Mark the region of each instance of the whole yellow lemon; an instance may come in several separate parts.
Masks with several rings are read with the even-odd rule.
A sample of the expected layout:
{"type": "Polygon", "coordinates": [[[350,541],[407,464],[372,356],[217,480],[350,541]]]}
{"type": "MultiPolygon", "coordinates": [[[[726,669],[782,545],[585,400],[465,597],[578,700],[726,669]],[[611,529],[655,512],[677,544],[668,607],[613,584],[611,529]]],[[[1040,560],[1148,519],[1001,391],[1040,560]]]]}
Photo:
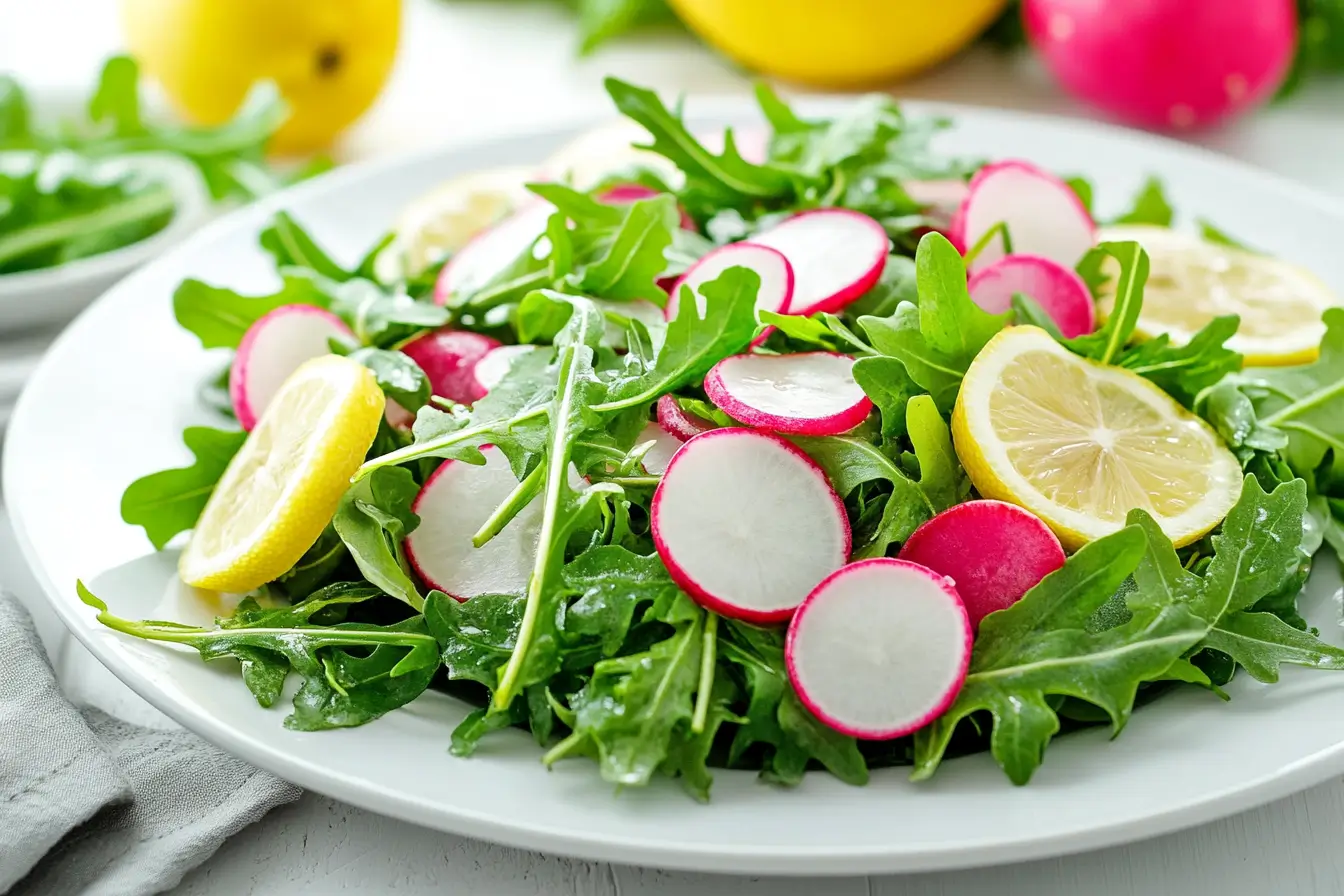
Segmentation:
{"type": "Polygon", "coordinates": [[[1006,0],[669,0],[681,19],[704,39],[749,68],[800,83],[828,87],[851,87],[877,84],[917,72],[953,54],[977,36],[1005,6],[1006,0]]]}
{"type": "Polygon", "coordinates": [[[290,116],[270,144],[273,152],[300,153],[321,149],[371,105],[383,86],[394,61],[400,28],[401,0],[122,0],[123,22],[129,48],[144,70],[159,81],[170,100],[184,117],[199,124],[218,124],[228,119],[237,109],[254,81],[273,79],[290,107],[290,116]]]}

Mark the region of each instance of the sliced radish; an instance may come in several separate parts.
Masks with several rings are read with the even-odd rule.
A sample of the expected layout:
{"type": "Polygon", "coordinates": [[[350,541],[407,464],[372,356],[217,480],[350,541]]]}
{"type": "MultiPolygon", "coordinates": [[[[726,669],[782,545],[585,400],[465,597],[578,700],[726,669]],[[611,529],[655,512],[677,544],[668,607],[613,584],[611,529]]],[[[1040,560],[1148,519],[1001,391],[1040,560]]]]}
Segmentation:
{"type": "Polygon", "coordinates": [[[1065,554],[1057,537],[1038,517],[1015,505],[993,500],[975,500],[952,507],[920,526],[911,536],[898,555],[900,559],[919,564],[953,580],[974,630],[987,614],[1009,607],[1045,577],[1065,564],[1065,554]]]}
{"type": "Polygon", "coordinates": [[[901,183],[907,194],[912,200],[937,214],[952,215],[969,193],[967,181],[957,179],[942,179],[940,180],[909,180],[901,183]]]}
{"type": "Polygon", "coordinates": [[[485,593],[520,594],[525,590],[535,559],[543,513],[541,501],[532,501],[483,547],[475,548],[471,538],[518,485],[507,459],[499,449],[489,445],[481,450],[487,461],[483,466],[452,460],[445,461],[424,484],[411,507],[422,521],[405,540],[406,556],[426,584],[462,601],[485,593]]]}
{"type": "Polygon", "coordinates": [[[820,468],[797,447],[779,437],[752,429],[722,428],[696,436],[677,450],[655,491],[651,508],[651,530],[658,553],[676,582],[702,605],[723,615],[754,622],[777,622],[788,618],[816,584],[844,564],[849,554],[851,533],[844,506],[820,468]]]}
{"type": "MultiPolygon", "coordinates": [[[[757,273],[761,281],[756,300],[757,315],[762,311],[788,313],[795,290],[795,273],[787,258],[779,250],[749,243],[735,243],[714,250],[697,261],[674,285],[670,291],[665,313],[667,321],[675,319],[684,288],[690,289],[695,297],[700,317],[705,315],[705,298],[699,291],[703,285],[716,279],[727,269],[739,266],[749,268],[757,273]]],[[[768,336],[768,330],[759,335],[752,344],[758,344],[768,336]]]]}
{"type": "Polygon", "coordinates": [[[455,293],[472,291],[480,288],[530,247],[545,231],[548,218],[555,210],[551,204],[538,199],[469,241],[442,269],[435,285],[434,302],[444,306],[455,293]]]}
{"type": "Polygon", "coordinates": [[[514,363],[521,355],[537,350],[540,346],[525,344],[518,345],[505,345],[492,349],[477,361],[473,370],[474,379],[486,393],[495,388],[506,375],[514,363]]]}
{"type": "MultiPolygon", "coordinates": [[[[655,353],[661,348],[665,337],[666,321],[663,309],[645,300],[618,301],[598,299],[593,301],[605,314],[610,313],[643,323],[649,334],[651,346],[655,353]]],[[[622,351],[627,349],[626,326],[617,323],[608,317],[605,322],[603,342],[611,347],[622,351]]]]}
{"type": "Polygon", "coordinates": [[[277,308],[255,321],[243,336],[229,374],[229,393],[237,419],[244,430],[250,431],[285,380],[306,361],[330,353],[329,340],[334,339],[353,339],[353,333],[340,318],[325,310],[313,306],[296,304],[277,308]]]}
{"type": "Polygon", "coordinates": [[[419,365],[430,381],[433,394],[461,404],[470,404],[486,394],[487,390],[478,380],[475,372],[479,362],[488,354],[502,345],[499,341],[487,336],[469,331],[444,328],[422,335],[403,346],[402,351],[419,365]]]}
{"type": "Polygon", "coordinates": [[[790,680],[801,701],[825,724],[843,733],[864,739],[881,740],[908,735],[934,720],[953,702],[965,681],[972,648],[972,630],[958,592],[947,579],[920,565],[897,559],[879,558],[852,563],[831,575],[814,589],[794,615],[786,639],[786,663],[790,680]]]}
{"type": "Polygon", "coordinates": [[[1014,293],[1021,293],[1035,300],[1052,319],[1066,338],[1073,338],[1093,331],[1097,324],[1094,298],[1086,284],[1075,270],[1043,256],[1014,254],[1002,258],[972,274],[968,284],[971,297],[980,308],[995,313],[1009,311],[1014,293]]]}
{"type": "MultiPolygon", "coordinates": [[[[657,190],[638,184],[620,184],[607,189],[597,196],[598,201],[608,204],[617,205],[631,204],[637,201],[653,198],[661,195],[657,190]]],[[[695,222],[684,209],[679,208],[681,227],[687,230],[696,230],[695,222]]]]}
{"type": "Polygon", "coordinates": [[[789,260],[797,280],[788,313],[807,316],[819,311],[838,311],[873,287],[880,277],[889,251],[889,240],[883,226],[868,216],[847,209],[828,208],[803,212],[751,238],[749,243],[776,249],[789,260]]]}
{"type": "Polygon", "coordinates": [[[673,456],[682,445],[682,441],[655,422],[649,422],[641,432],[637,440],[637,444],[643,444],[651,441],[653,444],[644,455],[642,463],[645,471],[651,475],[660,476],[664,474],[673,456]]]}
{"type": "Polygon", "coordinates": [[[716,424],[685,411],[672,395],[664,395],[656,402],[656,414],[659,425],[666,431],[681,441],[686,441],[702,433],[717,428],[716,424]]]}
{"type": "Polygon", "coordinates": [[[783,433],[819,436],[840,434],[854,428],[866,419],[874,405],[853,377],[854,359],[846,355],[823,352],[784,355],[742,354],[726,358],[715,366],[704,379],[704,389],[710,400],[731,417],[747,425],[783,433]]]}
{"type": "MultiPolygon", "coordinates": [[[[952,221],[950,239],[966,252],[1000,222],[1006,225],[1014,253],[1043,256],[1070,268],[1095,244],[1095,223],[1075,192],[1059,178],[1025,161],[1011,160],[984,166],[971,180],[968,192],[952,221]]],[[[995,235],[976,257],[970,269],[974,272],[984,269],[1007,254],[1001,235],[995,235]]]]}

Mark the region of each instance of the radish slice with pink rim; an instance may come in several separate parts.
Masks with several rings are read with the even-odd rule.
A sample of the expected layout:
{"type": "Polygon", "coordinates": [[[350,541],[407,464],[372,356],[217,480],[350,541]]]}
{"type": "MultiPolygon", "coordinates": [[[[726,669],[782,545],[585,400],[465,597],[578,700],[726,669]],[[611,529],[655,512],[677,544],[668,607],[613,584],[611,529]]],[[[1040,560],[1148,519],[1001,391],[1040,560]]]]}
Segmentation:
{"type": "Polygon", "coordinates": [[[850,528],[844,507],[821,469],[801,450],[778,436],[743,428],[724,428],[701,434],[685,443],[675,454],[655,491],[651,507],[651,529],[657,551],[675,581],[700,604],[719,614],[760,624],[785,620],[819,582],[844,564],[850,551],[850,528]]]}
{"type": "MultiPolygon", "coordinates": [[[[758,316],[762,310],[787,314],[795,289],[795,273],[786,257],[777,250],[749,243],[735,243],[713,250],[695,263],[672,287],[665,310],[666,319],[670,321],[676,318],[684,289],[689,289],[695,297],[700,317],[704,317],[706,299],[700,292],[701,285],[716,280],[726,269],[739,266],[755,270],[761,281],[755,305],[758,316]]],[[[755,338],[753,345],[761,343],[769,335],[767,330],[755,338]]]]}
{"type": "Polygon", "coordinates": [[[846,355],[823,352],[783,355],[742,354],[725,358],[712,369],[704,380],[704,389],[711,401],[732,418],[747,425],[783,433],[814,436],[835,435],[849,431],[866,419],[874,405],[853,378],[854,359],[846,355]]]}
{"type": "Polygon", "coordinates": [[[949,215],[953,214],[967,196],[969,191],[967,182],[959,179],[940,179],[936,180],[906,180],[901,185],[912,200],[934,213],[949,215]]]}
{"type": "Polygon", "coordinates": [[[1036,301],[1049,316],[1067,339],[1094,332],[1097,322],[1094,298],[1086,284],[1075,270],[1043,256],[1015,254],[1004,257],[972,274],[968,286],[971,297],[979,307],[992,313],[1000,313],[1010,310],[1014,293],[1021,293],[1036,301]]]}
{"type": "Polygon", "coordinates": [[[660,476],[665,472],[673,456],[682,445],[682,441],[655,422],[649,422],[641,432],[636,441],[637,446],[649,442],[653,443],[643,456],[642,466],[649,475],[660,476]]]}
{"type": "Polygon", "coordinates": [[[556,211],[550,203],[538,199],[470,240],[441,270],[434,289],[435,304],[446,305],[454,294],[477,290],[525,251],[544,233],[548,218],[556,211]]]}
{"type": "MultiPolygon", "coordinates": [[[[1095,223],[1076,193],[1059,178],[1025,161],[1011,160],[985,165],[971,180],[967,194],[951,223],[949,238],[963,253],[968,252],[996,225],[1005,223],[1011,240],[1013,253],[1042,256],[1072,268],[1095,243],[1095,223]]],[[[971,272],[982,270],[1005,256],[1007,252],[1001,234],[995,234],[971,263],[971,272]]]]}
{"type": "Polygon", "coordinates": [[[506,376],[512,365],[520,356],[540,349],[541,346],[525,344],[503,345],[493,349],[479,359],[473,369],[473,377],[481,387],[487,393],[498,385],[501,380],[506,376]]]}
{"type": "Polygon", "coordinates": [[[703,419],[684,410],[672,395],[664,395],[656,402],[656,414],[659,425],[666,431],[679,440],[686,441],[700,434],[717,428],[716,424],[703,419]]]}
{"type": "MultiPolygon", "coordinates": [[[[597,196],[597,200],[606,204],[617,205],[631,204],[637,201],[653,198],[661,195],[658,190],[639,184],[630,183],[613,186],[605,190],[597,196]]],[[[679,207],[681,227],[686,230],[696,231],[696,226],[694,221],[685,210],[679,207]]]]}
{"type": "Polygon", "coordinates": [[[974,500],[957,505],[928,520],[912,534],[900,551],[898,558],[920,564],[954,581],[974,631],[987,614],[1010,607],[1047,575],[1063,566],[1066,557],[1058,539],[1044,522],[1022,507],[995,500],[974,500]]]}
{"type": "Polygon", "coordinates": [[[924,567],[898,559],[880,558],[851,563],[821,582],[794,614],[786,640],[786,667],[798,699],[821,721],[837,731],[863,739],[884,740],[908,735],[933,721],[952,704],[966,679],[972,648],[972,632],[965,609],[951,581],[924,567]]]}
{"type": "Polygon", "coordinates": [[[500,449],[488,445],[481,450],[487,460],[483,466],[447,459],[427,480],[411,506],[422,522],[404,541],[409,561],[426,584],[462,601],[480,594],[521,594],[526,587],[535,559],[542,519],[542,503],[534,500],[480,549],[471,544],[474,535],[518,485],[507,460],[500,449]]]}
{"type": "Polygon", "coordinates": [[[881,224],[866,215],[846,209],[828,208],[802,212],[769,229],[751,237],[748,243],[772,248],[783,254],[792,266],[796,282],[787,313],[806,316],[819,311],[838,311],[871,289],[880,278],[889,250],[888,236],[881,224]]]}
{"type": "Polygon", "coordinates": [[[343,321],[333,313],[313,306],[297,304],[276,308],[252,323],[242,338],[229,373],[229,393],[236,417],[244,430],[250,431],[284,382],[304,362],[330,353],[330,339],[353,341],[353,334],[343,321]]]}
{"type": "Polygon", "coordinates": [[[475,370],[481,359],[501,345],[498,340],[470,331],[444,328],[422,335],[403,346],[401,350],[420,366],[430,381],[433,394],[461,404],[470,404],[486,394],[487,389],[477,379],[475,370]]]}

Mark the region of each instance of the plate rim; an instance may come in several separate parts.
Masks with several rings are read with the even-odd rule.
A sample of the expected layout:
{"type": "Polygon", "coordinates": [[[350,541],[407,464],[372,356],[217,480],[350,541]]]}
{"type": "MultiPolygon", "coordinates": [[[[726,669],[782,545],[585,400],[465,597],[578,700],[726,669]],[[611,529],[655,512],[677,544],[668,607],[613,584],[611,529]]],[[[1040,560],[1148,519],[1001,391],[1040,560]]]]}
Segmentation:
{"type": "MultiPolygon", "coordinates": [[[[1344,772],[1344,740],[1306,756],[1272,773],[1208,794],[1158,814],[1110,822],[1051,838],[1023,837],[974,848],[921,846],[917,852],[895,848],[818,852],[801,858],[787,848],[719,846],[715,851],[602,835],[592,836],[509,822],[447,804],[429,805],[364,778],[334,774],[215,722],[201,705],[175,701],[116,658],[106,639],[81,616],[82,605],[66,597],[68,590],[55,584],[29,535],[22,501],[6,501],[20,553],[64,626],[110,671],[137,695],[204,740],[308,789],[380,814],[392,815],[430,828],[518,847],[593,860],[693,871],[786,875],[878,873],[950,870],[1053,857],[1151,838],[1259,806],[1344,772]]],[[[101,295],[64,330],[50,348],[62,347],[90,310],[102,304],[110,293],[133,290],[145,273],[234,229],[236,216],[264,213],[381,173],[448,154],[476,151],[526,138],[574,136],[584,128],[613,118],[582,115],[542,128],[443,141],[432,146],[353,163],[220,216],[101,295]]],[[[1052,115],[938,102],[900,101],[903,108],[917,113],[1045,123],[1082,130],[1095,136],[1150,146],[1261,184],[1344,221],[1344,200],[1207,148],[1099,122],[1052,115]]],[[[692,118],[740,120],[756,108],[747,97],[689,97],[692,118]]],[[[9,424],[6,439],[30,426],[33,389],[25,386],[9,424]]],[[[854,96],[789,97],[805,110],[823,111],[853,102],[854,96]]],[[[6,496],[24,494],[13,486],[20,475],[13,451],[5,451],[0,479],[6,496]]],[[[35,383],[52,363],[50,350],[33,374],[35,383]]]]}

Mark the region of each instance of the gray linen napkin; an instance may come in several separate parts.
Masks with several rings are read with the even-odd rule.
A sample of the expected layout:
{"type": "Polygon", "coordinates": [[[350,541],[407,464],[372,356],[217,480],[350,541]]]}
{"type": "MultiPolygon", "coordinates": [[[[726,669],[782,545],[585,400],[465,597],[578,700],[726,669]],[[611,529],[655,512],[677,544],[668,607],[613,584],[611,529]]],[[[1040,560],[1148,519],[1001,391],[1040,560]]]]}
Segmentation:
{"type": "Polygon", "coordinates": [[[298,798],[300,789],[219,751],[185,730],[159,731],[130,725],[93,708],[77,709],[63,698],[27,611],[12,597],[0,592],[0,892],[16,896],[136,896],[159,893],[176,886],[184,874],[211,856],[228,837],[265,815],[270,809],[298,798]]]}

